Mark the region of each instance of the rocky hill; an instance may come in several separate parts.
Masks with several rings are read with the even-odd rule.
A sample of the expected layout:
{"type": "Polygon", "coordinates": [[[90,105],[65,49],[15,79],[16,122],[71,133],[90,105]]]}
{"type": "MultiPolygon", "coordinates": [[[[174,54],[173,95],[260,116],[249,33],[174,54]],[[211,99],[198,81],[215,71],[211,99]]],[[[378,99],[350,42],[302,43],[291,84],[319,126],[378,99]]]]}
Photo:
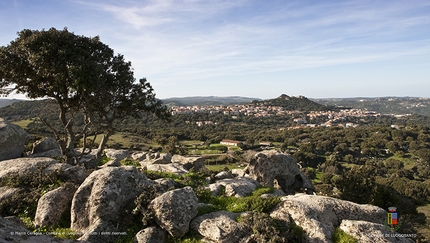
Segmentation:
{"type": "Polygon", "coordinates": [[[292,97],[284,94],[282,94],[282,95],[274,99],[255,101],[252,102],[252,104],[260,106],[262,105],[269,106],[278,106],[282,107],[287,110],[310,111],[336,110],[337,109],[333,106],[327,105],[322,105],[310,100],[307,98],[303,96],[292,97]]]}
{"type": "MultiPolygon", "coordinates": [[[[106,158],[103,164],[94,163],[94,155],[88,154],[76,165],[62,163],[57,160],[60,154],[56,145],[44,140],[36,144],[32,154],[23,158],[8,158],[0,162],[0,236],[0,242],[52,242],[52,236],[66,236],[82,242],[180,242],[184,239],[208,242],[333,242],[336,234],[363,242],[412,242],[411,240],[388,230],[383,224],[388,214],[384,209],[369,205],[363,205],[328,197],[314,195],[315,189],[311,182],[301,171],[295,159],[291,155],[269,150],[253,154],[246,168],[211,174],[205,167],[204,158],[145,152],[135,152],[124,150],[105,150],[106,158]],[[14,217],[9,215],[19,215],[21,219],[14,217]]],[[[14,125],[2,122],[0,132],[4,132],[1,142],[6,143],[25,137],[14,125]],[[5,136],[14,133],[18,135],[5,136]]],[[[56,239],[55,242],[75,242],[71,240],[56,239]]]]}

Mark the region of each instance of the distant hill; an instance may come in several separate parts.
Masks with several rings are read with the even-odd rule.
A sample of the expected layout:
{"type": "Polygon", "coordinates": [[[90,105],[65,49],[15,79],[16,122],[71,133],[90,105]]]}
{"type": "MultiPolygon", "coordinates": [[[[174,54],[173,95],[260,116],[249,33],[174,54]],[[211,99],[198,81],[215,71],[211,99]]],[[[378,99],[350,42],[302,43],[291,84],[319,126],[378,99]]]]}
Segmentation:
{"type": "Polygon", "coordinates": [[[316,99],[312,99],[316,102],[323,104],[341,107],[347,107],[361,109],[365,109],[375,111],[384,114],[416,114],[421,115],[430,116],[430,98],[406,97],[388,97],[368,98],[358,97],[356,98],[334,98],[316,99]]]}
{"type": "Polygon", "coordinates": [[[11,99],[0,99],[0,108],[3,107],[10,105],[16,102],[20,102],[23,100],[11,99]]]}
{"type": "Polygon", "coordinates": [[[256,100],[252,101],[252,104],[257,105],[276,106],[280,106],[287,110],[312,111],[331,110],[335,110],[337,109],[333,106],[327,105],[322,105],[310,100],[307,98],[303,96],[291,97],[287,95],[283,94],[282,95],[274,99],[264,100],[256,100]]]}
{"type": "Polygon", "coordinates": [[[257,98],[252,98],[236,96],[219,97],[217,96],[196,96],[194,97],[184,97],[180,98],[176,97],[172,98],[162,99],[163,103],[169,106],[192,106],[197,105],[195,106],[214,105],[227,105],[244,104],[249,103],[254,100],[261,100],[257,98]]]}

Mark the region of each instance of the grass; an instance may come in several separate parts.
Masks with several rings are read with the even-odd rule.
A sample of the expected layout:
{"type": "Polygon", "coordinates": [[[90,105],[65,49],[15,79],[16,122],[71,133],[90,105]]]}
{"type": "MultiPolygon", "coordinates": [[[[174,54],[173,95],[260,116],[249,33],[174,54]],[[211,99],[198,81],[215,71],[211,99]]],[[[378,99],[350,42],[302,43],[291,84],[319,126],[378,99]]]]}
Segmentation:
{"type": "Polygon", "coordinates": [[[400,156],[394,155],[388,158],[388,159],[392,159],[396,160],[401,161],[403,162],[405,170],[406,169],[411,169],[415,164],[415,160],[412,159],[412,155],[413,156],[411,153],[407,153],[403,156],[400,156]]]}
{"type": "Polygon", "coordinates": [[[225,169],[223,168],[228,168],[229,170],[236,169],[242,169],[245,167],[242,167],[236,164],[219,164],[215,165],[206,165],[205,167],[212,171],[221,171],[225,169]]]}
{"type": "Polygon", "coordinates": [[[316,177],[313,181],[313,183],[317,184],[321,183],[321,179],[324,173],[320,171],[317,170],[316,173],[316,177]]]}
{"type": "Polygon", "coordinates": [[[22,120],[13,122],[11,123],[19,126],[24,129],[27,128],[27,127],[30,123],[34,121],[34,119],[24,119],[26,120],[22,120]]]}
{"type": "Polygon", "coordinates": [[[333,243],[358,243],[358,240],[353,237],[350,235],[349,235],[340,229],[338,228],[336,228],[334,233],[332,237],[333,243]]]}

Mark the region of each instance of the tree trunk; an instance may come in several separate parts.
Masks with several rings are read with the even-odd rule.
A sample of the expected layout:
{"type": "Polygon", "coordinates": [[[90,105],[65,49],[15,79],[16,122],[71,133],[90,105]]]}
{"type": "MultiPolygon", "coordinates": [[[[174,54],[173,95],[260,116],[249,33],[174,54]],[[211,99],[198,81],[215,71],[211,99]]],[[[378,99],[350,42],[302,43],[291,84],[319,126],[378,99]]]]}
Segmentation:
{"type": "Polygon", "coordinates": [[[100,142],[98,149],[97,148],[96,159],[99,160],[101,158],[103,151],[107,142],[109,138],[114,132],[113,128],[110,127],[107,131],[103,136],[100,142]]]}
{"type": "Polygon", "coordinates": [[[60,119],[64,127],[64,130],[66,134],[65,149],[66,150],[62,151],[64,157],[65,155],[67,159],[67,163],[71,164],[75,164],[77,163],[76,159],[76,155],[74,149],[75,137],[73,129],[73,119],[67,120],[66,115],[66,109],[62,104],[62,102],[58,102],[60,109],[59,119],[60,119]]]}

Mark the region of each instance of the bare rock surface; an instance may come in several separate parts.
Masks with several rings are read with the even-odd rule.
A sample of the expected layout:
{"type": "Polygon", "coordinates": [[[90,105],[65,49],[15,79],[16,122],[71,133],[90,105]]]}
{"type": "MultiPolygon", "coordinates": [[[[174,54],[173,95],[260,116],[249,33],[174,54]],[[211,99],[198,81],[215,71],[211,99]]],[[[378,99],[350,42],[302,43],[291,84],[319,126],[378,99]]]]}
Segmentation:
{"type": "Polygon", "coordinates": [[[69,173],[63,172],[69,169],[73,167],[73,166],[64,163],[60,163],[54,159],[41,157],[39,158],[20,158],[2,161],[0,164],[0,180],[8,178],[17,181],[24,179],[28,180],[31,179],[37,179],[43,177],[49,177],[53,179],[57,179],[61,176],[68,176],[69,173]]]}
{"type": "Polygon", "coordinates": [[[190,172],[184,168],[181,164],[175,163],[170,163],[168,164],[152,164],[146,165],[147,170],[162,172],[166,172],[173,173],[177,175],[182,175],[190,172]]]}
{"type": "Polygon", "coordinates": [[[205,163],[205,159],[202,157],[186,157],[179,155],[173,155],[172,159],[171,157],[171,162],[181,164],[186,170],[190,170],[199,171],[203,168],[205,163]]]}
{"type": "Polygon", "coordinates": [[[219,180],[214,183],[209,185],[207,188],[211,191],[213,195],[217,195],[223,190],[221,189],[225,189],[225,195],[228,196],[243,197],[248,195],[252,193],[259,185],[260,187],[260,183],[253,179],[245,177],[239,177],[235,178],[232,178],[219,180]]]}
{"type": "Polygon", "coordinates": [[[62,154],[60,149],[52,149],[54,150],[50,150],[42,152],[32,154],[28,156],[29,158],[42,157],[62,157],[62,154]]]}
{"type": "Polygon", "coordinates": [[[10,123],[6,121],[2,118],[0,118],[0,161],[5,160],[17,158],[21,157],[23,152],[24,146],[30,138],[30,136],[25,130],[18,126],[10,123]]]}
{"type": "Polygon", "coordinates": [[[191,223],[191,228],[199,232],[203,236],[210,242],[226,243],[235,242],[239,242],[243,238],[247,236],[251,235],[252,231],[250,229],[236,221],[238,214],[232,213],[225,211],[221,211],[205,214],[195,218],[191,223]]]}
{"type": "Polygon", "coordinates": [[[127,150],[108,149],[105,149],[104,152],[106,156],[107,157],[112,160],[116,161],[120,161],[125,159],[130,158],[130,152],[127,150]]]}
{"type": "Polygon", "coordinates": [[[62,215],[69,207],[76,189],[76,188],[72,186],[66,187],[60,187],[46,193],[39,199],[35,216],[34,223],[35,227],[48,226],[52,226],[56,224],[60,221],[62,215]]]}
{"type": "Polygon", "coordinates": [[[167,234],[164,230],[159,227],[155,226],[151,227],[149,227],[142,230],[137,233],[135,237],[135,242],[138,243],[163,243],[165,242],[167,238],[167,234]]]}
{"type": "Polygon", "coordinates": [[[149,210],[154,217],[157,224],[171,235],[175,237],[181,237],[188,233],[190,221],[198,214],[198,199],[195,193],[191,187],[185,187],[178,189],[172,190],[165,193],[151,201],[148,207],[149,210]]]}
{"type": "MultiPolygon", "coordinates": [[[[37,141],[33,144],[33,148],[31,154],[35,154],[42,153],[52,150],[60,150],[60,148],[57,142],[54,138],[46,137],[42,139],[37,141]]],[[[61,152],[60,153],[61,155],[61,152]]]]}
{"type": "Polygon", "coordinates": [[[19,193],[20,190],[21,189],[12,187],[6,186],[2,187],[0,187],[0,202],[4,202],[10,200],[15,193],[19,193]]]}
{"type": "Polygon", "coordinates": [[[145,159],[140,161],[142,166],[143,167],[147,165],[154,164],[168,164],[172,163],[172,155],[167,153],[149,153],[144,157],[145,159]]]}
{"type": "Polygon", "coordinates": [[[331,242],[334,229],[340,225],[343,220],[357,220],[380,224],[382,224],[387,214],[385,210],[376,206],[370,205],[362,205],[351,202],[329,197],[303,194],[295,194],[297,195],[286,196],[282,198],[282,202],[276,207],[270,215],[273,218],[283,220],[287,217],[291,217],[297,225],[303,228],[307,242],[331,242]]]}
{"type": "Polygon", "coordinates": [[[274,150],[270,150],[266,151],[263,151],[256,154],[252,157],[248,166],[243,170],[252,178],[258,181],[263,185],[273,187],[277,183],[285,193],[292,194],[301,188],[305,188],[311,192],[315,192],[315,188],[312,183],[301,171],[294,157],[288,154],[281,153],[274,150]]]}
{"type": "Polygon", "coordinates": [[[88,176],[78,189],[73,197],[71,209],[71,229],[77,232],[82,232],[83,236],[79,239],[95,242],[115,242],[116,238],[108,235],[100,235],[101,232],[117,232],[123,230],[118,223],[126,213],[126,208],[131,205],[138,195],[142,193],[154,183],[137,170],[134,166],[124,166],[122,167],[108,167],[95,171],[88,176]]]}
{"type": "Polygon", "coordinates": [[[131,154],[131,158],[138,161],[142,161],[146,159],[149,154],[148,152],[135,152],[131,154]]]}

